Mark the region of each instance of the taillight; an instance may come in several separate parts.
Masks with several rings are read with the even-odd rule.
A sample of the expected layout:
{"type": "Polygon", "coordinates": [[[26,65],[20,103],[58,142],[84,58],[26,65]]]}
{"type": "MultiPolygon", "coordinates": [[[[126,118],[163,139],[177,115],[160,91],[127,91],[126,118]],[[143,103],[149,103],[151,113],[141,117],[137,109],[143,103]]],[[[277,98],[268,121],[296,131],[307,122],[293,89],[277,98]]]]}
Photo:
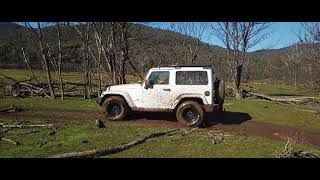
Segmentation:
{"type": "Polygon", "coordinates": [[[210,92],[209,91],[205,91],[204,94],[205,96],[209,96],[210,94],[210,92]]]}

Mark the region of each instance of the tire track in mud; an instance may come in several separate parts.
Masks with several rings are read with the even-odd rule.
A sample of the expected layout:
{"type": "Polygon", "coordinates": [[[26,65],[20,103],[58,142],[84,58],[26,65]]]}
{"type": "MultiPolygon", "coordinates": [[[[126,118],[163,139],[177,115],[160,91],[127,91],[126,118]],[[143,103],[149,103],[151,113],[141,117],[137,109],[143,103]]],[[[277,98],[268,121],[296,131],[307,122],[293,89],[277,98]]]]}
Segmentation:
{"type": "MultiPolygon", "coordinates": [[[[288,127],[265,123],[252,121],[248,115],[244,113],[237,113],[227,112],[224,119],[217,121],[218,118],[210,115],[205,118],[206,122],[206,127],[200,129],[211,131],[212,129],[244,135],[254,136],[278,140],[286,141],[288,136],[292,135],[296,132],[301,135],[300,143],[306,144],[318,147],[320,147],[320,132],[302,130],[297,128],[288,127]],[[216,119],[215,121],[211,121],[211,119],[216,119]]],[[[18,118],[23,119],[33,119],[37,120],[50,121],[54,123],[60,124],[78,122],[76,123],[93,121],[97,118],[103,119],[103,115],[96,112],[87,112],[79,111],[79,113],[74,112],[74,115],[67,114],[69,115],[62,114],[58,115],[58,112],[53,111],[53,112],[49,114],[37,113],[37,111],[32,112],[26,111],[25,112],[13,113],[1,113],[0,116],[2,118],[14,119],[18,118]]],[[[122,122],[125,123],[141,125],[151,125],[178,128],[187,128],[177,122],[174,113],[134,113],[129,115],[127,119],[122,122]]],[[[115,121],[109,121],[106,123],[119,123],[115,121]]]]}
{"type": "MultiPolygon", "coordinates": [[[[200,128],[206,130],[222,130],[222,131],[235,133],[243,135],[255,136],[260,137],[276,140],[287,141],[287,138],[295,134],[301,135],[301,138],[297,141],[300,143],[309,145],[317,147],[320,147],[320,132],[314,131],[309,131],[303,130],[296,128],[282,126],[269,123],[256,122],[251,120],[237,121],[232,122],[231,120],[210,121],[211,117],[207,117],[206,122],[206,127],[200,128]]],[[[136,115],[130,119],[125,122],[130,123],[144,125],[159,125],[168,127],[181,128],[186,128],[186,127],[178,123],[175,119],[174,115],[164,115],[156,113],[152,113],[155,115],[149,115],[149,113],[141,113],[143,114],[136,115]]]]}

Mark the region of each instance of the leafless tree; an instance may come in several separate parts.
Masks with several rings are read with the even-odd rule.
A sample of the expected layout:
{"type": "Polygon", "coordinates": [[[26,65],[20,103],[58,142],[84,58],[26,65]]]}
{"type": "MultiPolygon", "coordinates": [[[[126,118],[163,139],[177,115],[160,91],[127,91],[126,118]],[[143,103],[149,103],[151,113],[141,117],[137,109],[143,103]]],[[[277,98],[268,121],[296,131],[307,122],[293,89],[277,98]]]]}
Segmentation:
{"type": "Polygon", "coordinates": [[[295,87],[296,89],[297,87],[299,73],[301,70],[303,65],[302,63],[303,55],[302,57],[302,52],[299,47],[298,49],[298,44],[295,44],[292,49],[291,49],[287,52],[281,58],[281,63],[282,61],[287,69],[287,79],[289,79],[289,78],[293,80],[293,83],[295,87]]]}
{"type": "Polygon", "coordinates": [[[30,72],[31,72],[33,79],[37,80],[36,76],[35,75],[31,66],[30,65],[29,59],[26,52],[25,51],[25,46],[22,33],[24,32],[22,31],[24,30],[20,29],[19,34],[19,44],[21,49],[23,60],[30,72]]]}
{"type": "Polygon", "coordinates": [[[126,78],[125,74],[126,70],[126,65],[129,61],[129,47],[128,36],[128,32],[129,24],[126,22],[121,22],[119,23],[120,35],[120,42],[121,56],[119,66],[119,84],[126,84],[126,78]]]}
{"type": "Polygon", "coordinates": [[[308,23],[301,23],[302,27],[302,29],[298,35],[298,37],[300,41],[299,42],[299,43],[304,46],[300,46],[300,48],[303,53],[304,57],[306,60],[305,64],[306,64],[309,75],[310,81],[312,82],[312,86],[314,86],[319,89],[320,85],[320,22],[310,22],[308,23]]]}
{"type": "Polygon", "coordinates": [[[84,98],[86,99],[91,97],[91,62],[89,56],[89,38],[91,27],[90,29],[90,24],[89,22],[85,22],[83,23],[79,23],[73,24],[74,29],[75,29],[79,36],[82,43],[82,65],[84,72],[84,81],[85,85],[84,92],[84,98]]]}
{"type": "Polygon", "coordinates": [[[267,38],[268,33],[265,33],[265,30],[269,27],[269,23],[249,22],[223,22],[221,23],[217,23],[217,27],[212,26],[213,34],[215,36],[223,42],[227,49],[227,54],[230,70],[233,75],[233,79],[235,87],[237,92],[236,91],[237,98],[241,98],[240,93],[240,89],[241,77],[244,63],[247,58],[246,56],[249,49],[255,46],[267,38]]]}
{"type": "MultiPolygon", "coordinates": [[[[94,59],[96,70],[95,70],[97,74],[99,84],[98,95],[99,97],[102,90],[102,60],[101,62],[102,56],[102,49],[104,46],[104,38],[103,38],[105,30],[106,23],[104,22],[96,23],[98,22],[92,22],[93,31],[94,31],[95,46],[97,50],[97,55],[94,55],[93,50],[92,51],[89,45],[89,50],[92,57],[94,59]]],[[[109,70],[110,72],[110,69],[109,70]]]]}
{"type": "Polygon", "coordinates": [[[106,62],[111,78],[113,84],[117,84],[116,67],[116,45],[117,27],[118,29],[116,22],[111,22],[110,25],[110,29],[107,36],[107,42],[106,49],[103,45],[102,48],[102,52],[106,62]]]}
{"type": "MultiPolygon", "coordinates": [[[[181,45],[187,49],[189,53],[190,54],[186,57],[187,61],[187,62],[194,63],[196,62],[200,48],[200,44],[205,31],[206,27],[204,23],[196,22],[172,22],[170,23],[169,24],[169,30],[171,30],[185,35],[185,36],[182,40],[181,45]]],[[[179,44],[179,41],[175,41],[178,42],[179,44]]]]}
{"type": "Polygon", "coordinates": [[[42,63],[44,67],[47,74],[47,84],[48,84],[51,97],[55,99],[55,95],[53,85],[52,83],[51,70],[48,59],[47,49],[45,46],[44,32],[43,27],[43,23],[37,22],[37,28],[33,27],[29,22],[25,22],[25,26],[26,26],[28,31],[35,37],[39,44],[41,57],[42,57],[42,63]]]}
{"type": "MultiPolygon", "coordinates": [[[[102,22],[92,22],[92,25],[94,33],[95,44],[96,50],[95,54],[89,45],[89,49],[91,56],[94,60],[96,66],[95,66],[98,71],[105,70],[110,78],[113,84],[123,84],[127,83],[126,80],[127,64],[129,64],[136,75],[142,77],[135,65],[130,58],[130,53],[128,31],[131,23],[123,22],[112,22],[108,23],[102,22]],[[102,58],[106,59],[105,60],[105,68],[102,68],[102,58]]],[[[102,78],[101,72],[98,72],[99,80],[99,90],[101,90],[102,78]]]]}
{"type": "Polygon", "coordinates": [[[58,59],[57,64],[59,80],[60,87],[61,99],[64,99],[64,88],[62,72],[62,60],[63,56],[62,45],[61,33],[62,33],[61,27],[61,23],[59,22],[57,22],[56,25],[57,36],[58,50],[58,59]]]}

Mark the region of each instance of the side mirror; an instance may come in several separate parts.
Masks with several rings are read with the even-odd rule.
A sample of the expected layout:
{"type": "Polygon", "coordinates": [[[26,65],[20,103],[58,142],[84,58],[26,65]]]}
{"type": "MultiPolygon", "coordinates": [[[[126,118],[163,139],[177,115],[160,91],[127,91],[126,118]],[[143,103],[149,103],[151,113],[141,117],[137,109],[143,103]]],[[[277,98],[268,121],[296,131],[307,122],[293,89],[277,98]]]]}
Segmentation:
{"type": "Polygon", "coordinates": [[[145,84],[144,88],[147,89],[148,89],[150,85],[150,82],[147,78],[147,80],[145,80],[145,84]]]}
{"type": "Polygon", "coordinates": [[[152,88],[153,88],[154,83],[151,79],[151,81],[147,79],[146,81],[145,79],[145,89],[152,88]]]}

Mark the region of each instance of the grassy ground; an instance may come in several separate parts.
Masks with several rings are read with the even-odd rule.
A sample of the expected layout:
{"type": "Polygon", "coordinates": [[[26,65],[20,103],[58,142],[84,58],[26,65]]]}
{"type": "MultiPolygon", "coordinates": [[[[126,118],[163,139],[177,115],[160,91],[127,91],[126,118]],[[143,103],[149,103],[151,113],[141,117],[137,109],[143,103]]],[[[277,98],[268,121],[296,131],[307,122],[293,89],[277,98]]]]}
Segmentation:
{"type": "MultiPolygon", "coordinates": [[[[85,120],[89,112],[90,116],[97,117],[101,116],[100,107],[96,104],[95,99],[87,100],[80,98],[68,98],[64,100],[57,99],[53,100],[47,98],[37,97],[20,98],[8,97],[0,98],[0,108],[4,108],[13,105],[15,105],[23,109],[29,110],[24,112],[25,118],[30,117],[34,119],[41,118],[50,121],[59,120],[59,117],[74,119],[76,118],[85,120]]],[[[265,101],[241,100],[226,100],[225,105],[226,111],[233,112],[247,113],[251,117],[251,121],[271,123],[277,125],[301,128],[312,131],[320,131],[320,115],[314,113],[297,110],[288,106],[265,101]]],[[[2,118],[0,114],[0,121],[2,118]]]]}
{"type": "MultiPolygon", "coordinates": [[[[5,75],[13,78],[19,81],[22,80],[26,80],[32,77],[32,74],[28,70],[8,69],[0,69],[0,72],[5,75]]],[[[79,72],[63,72],[64,81],[68,82],[72,82],[75,83],[75,82],[79,83],[83,83],[83,75],[79,72]]],[[[46,82],[46,75],[45,71],[35,70],[34,69],[34,74],[39,77],[39,80],[43,82],[46,82]]],[[[129,83],[138,82],[139,78],[136,77],[131,75],[127,75],[126,78],[129,83]]],[[[52,73],[52,78],[54,81],[58,81],[58,76],[56,73],[52,73]]],[[[103,82],[108,82],[111,80],[107,78],[107,76],[103,76],[103,82]]],[[[96,77],[92,82],[97,84],[97,79],[96,77]]],[[[0,82],[3,77],[0,76],[0,82]]]]}
{"type": "MultiPolygon", "coordinates": [[[[84,100],[80,98],[69,98],[65,100],[51,100],[39,97],[21,98],[6,97],[0,99],[0,108],[8,107],[9,105],[14,104],[25,110],[22,116],[14,114],[9,116],[0,114],[0,122],[6,122],[14,124],[23,120],[27,120],[31,123],[58,123],[58,132],[54,135],[49,135],[50,129],[44,129],[38,132],[31,133],[32,129],[18,129],[14,131],[6,133],[6,137],[21,143],[18,147],[6,142],[0,141],[0,157],[46,157],[50,155],[75,151],[80,151],[101,148],[107,148],[129,142],[154,131],[160,131],[167,130],[167,127],[150,125],[141,125],[125,122],[107,122],[106,128],[102,129],[96,128],[93,121],[101,116],[100,110],[94,100],[84,100]]],[[[129,150],[113,155],[106,157],[274,157],[276,151],[280,151],[284,146],[285,141],[278,141],[257,137],[247,137],[237,134],[233,134],[220,144],[213,145],[207,135],[207,131],[203,129],[187,136],[176,135],[168,137],[161,137],[150,140],[129,150]]],[[[285,126],[300,127],[308,124],[307,128],[320,130],[320,118],[309,113],[304,113],[300,115],[296,112],[288,107],[272,103],[257,101],[241,101],[233,100],[226,102],[226,110],[236,112],[246,112],[252,117],[251,121],[266,122],[285,126]]],[[[308,151],[319,152],[319,151],[311,147],[304,145],[299,145],[299,149],[308,151]]]]}
{"type": "Polygon", "coordinates": [[[254,83],[250,82],[252,83],[243,83],[242,86],[245,89],[250,89],[250,87],[252,87],[252,91],[271,96],[320,96],[320,92],[319,91],[315,91],[311,89],[305,88],[297,88],[287,85],[274,84],[258,83],[254,83]]]}
{"type": "Polygon", "coordinates": [[[317,114],[300,110],[284,105],[271,102],[264,101],[242,100],[230,100],[225,102],[225,110],[232,112],[240,112],[247,113],[252,117],[252,121],[269,123],[277,125],[292,127],[297,128],[301,128],[312,131],[320,131],[320,114],[317,114]]]}
{"type": "MultiPolygon", "coordinates": [[[[310,89],[306,88],[296,88],[291,86],[285,85],[274,84],[266,83],[256,83],[253,82],[249,83],[242,83],[242,87],[246,89],[250,89],[250,86],[253,87],[253,91],[268,95],[277,96],[320,96],[320,92],[318,91],[314,91],[310,89]]],[[[32,77],[32,75],[29,71],[25,70],[9,69],[0,69],[0,72],[6,75],[14,78],[18,80],[24,80],[28,79],[32,77]]],[[[78,82],[80,83],[84,81],[80,72],[64,72],[63,75],[65,81],[70,82],[78,82]]],[[[39,76],[41,81],[45,82],[46,80],[46,73],[43,71],[35,70],[35,74],[39,76]]],[[[132,75],[127,75],[127,79],[129,83],[133,83],[138,82],[139,78],[132,75]]],[[[53,79],[53,80],[58,81],[58,77],[56,73],[52,73],[53,79]]],[[[107,82],[111,81],[106,77],[108,76],[103,76],[103,82],[107,82]]],[[[232,82],[227,82],[228,85],[233,86],[232,82]]],[[[97,82],[96,77],[93,82],[97,84],[97,82]]],[[[0,81],[5,79],[3,79],[2,80],[0,75],[0,81]]]]}
{"type": "MultiPolygon", "coordinates": [[[[0,122],[6,122],[12,124],[26,120],[30,123],[53,123],[58,124],[58,132],[54,135],[49,135],[50,129],[44,129],[38,132],[31,132],[33,129],[18,129],[5,134],[6,137],[21,143],[18,147],[6,142],[0,141],[0,157],[46,157],[53,154],[102,148],[107,148],[126,143],[151,132],[158,131],[167,130],[168,128],[162,126],[140,125],[126,122],[108,123],[106,128],[102,129],[97,129],[94,124],[94,120],[101,117],[100,109],[94,99],[90,100],[84,100],[80,98],[71,98],[51,100],[47,98],[37,97],[20,98],[6,97],[0,97],[0,109],[5,108],[13,104],[25,110],[24,112],[8,115],[0,114],[0,122]]],[[[274,157],[274,153],[282,149],[285,142],[272,140],[259,137],[247,137],[237,134],[233,134],[220,144],[213,145],[209,139],[205,130],[201,130],[184,137],[178,135],[167,137],[161,137],[154,139],[123,152],[106,157],[274,157]]],[[[240,100],[226,100],[225,105],[226,110],[232,112],[239,112],[246,113],[251,117],[250,121],[263,122],[284,126],[299,128],[303,128],[311,131],[320,131],[320,115],[308,112],[300,111],[287,106],[265,101],[240,100]]],[[[248,88],[252,86],[254,91],[269,95],[292,95],[317,96],[319,92],[314,92],[308,89],[297,89],[287,86],[257,83],[244,83],[243,87],[248,88]]],[[[27,79],[31,76],[29,72],[22,70],[6,70],[0,69],[1,73],[19,80],[27,79]]],[[[65,81],[82,82],[81,74],[76,72],[64,73],[65,81]]],[[[303,145],[299,145],[300,149],[309,151],[320,152],[312,147],[303,145]]],[[[129,82],[137,82],[138,78],[131,76],[127,76],[129,82]]],[[[45,74],[37,70],[36,74],[40,73],[41,80],[45,81],[45,74]]],[[[53,78],[57,81],[57,76],[53,74],[53,78]]]]}
{"type": "MultiPolygon", "coordinates": [[[[319,97],[320,95],[320,91],[310,89],[310,88],[303,87],[299,87],[295,88],[295,87],[289,85],[277,84],[270,83],[254,82],[251,82],[247,83],[241,83],[241,87],[244,89],[263,94],[271,96],[314,96],[319,97]]],[[[232,82],[227,81],[226,84],[232,87],[234,86],[233,82],[232,82]]]]}
{"type": "MultiPolygon", "coordinates": [[[[109,148],[129,142],[152,132],[168,130],[168,128],[162,127],[134,125],[122,122],[112,123],[108,123],[106,128],[100,129],[96,128],[93,122],[88,122],[77,125],[69,125],[59,128],[57,133],[53,135],[49,135],[49,130],[42,130],[38,132],[30,133],[30,130],[23,129],[19,129],[11,133],[9,132],[6,137],[21,143],[22,144],[17,146],[4,142],[0,142],[0,157],[46,157],[52,155],[63,153],[96,149],[109,148]]],[[[165,136],[150,140],[142,144],[123,152],[105,157],[241,157],[274,157],[276,152],[282,150],[285,142],[275,141],[267,139],[255,137],[246,137],[234,134],[230,137],[227,137],[222,143],[213,145],[208,137],[206,132],[202,131],[198,131],[186,136],[182,136],[179,134],[171,136],[165,136]]],[[[298,148],[305,151],[320,152],[308,146],[299,145],[298,148]]]]}

